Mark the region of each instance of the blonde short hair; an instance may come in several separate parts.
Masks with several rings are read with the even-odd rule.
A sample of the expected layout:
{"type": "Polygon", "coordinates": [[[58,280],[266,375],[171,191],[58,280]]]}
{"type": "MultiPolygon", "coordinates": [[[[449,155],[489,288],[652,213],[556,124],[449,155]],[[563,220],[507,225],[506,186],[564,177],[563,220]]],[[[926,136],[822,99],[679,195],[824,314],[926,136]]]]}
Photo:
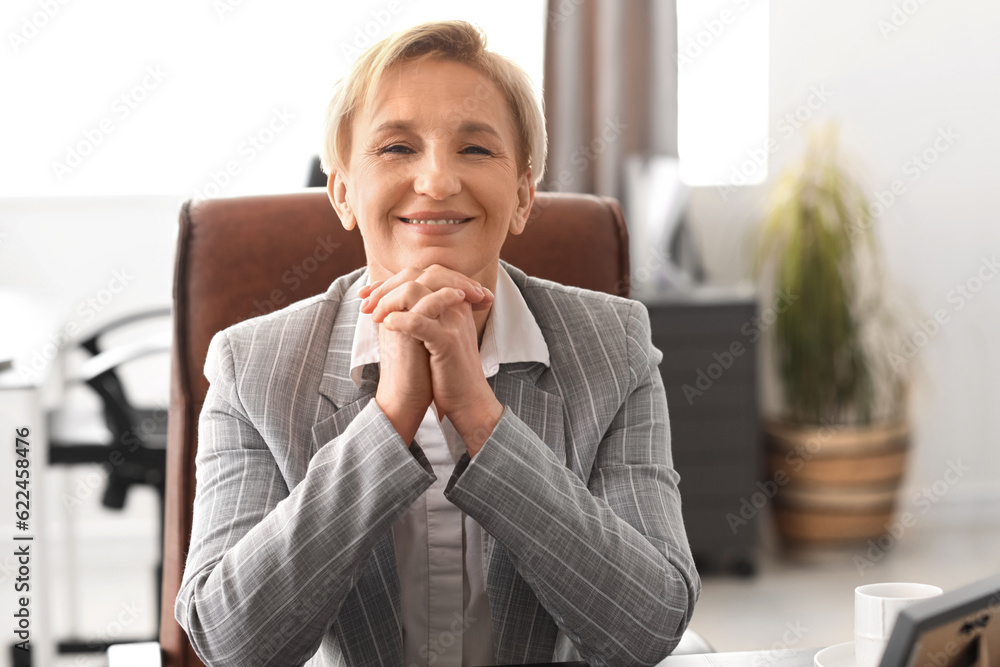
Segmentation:
{"type": "Polygon", "coordinates": [[[381,79],[392,66],[402,62],[428,58],[452,61],[467,65],[487,77],[506,97],[511,112],[517,144],[517,165],[522,175],[530,166],[534,182],[539,182],[544,172],[547,142],[544,117],[540,103],[535,95],[530,78],[524,70],[511,59],[486,49],[486,39],[481,30],[464,21],[451,20],[425,23],[389,36],[369,48],[357,58],[346,78],[339,81],[327,109],[324,127],[324,142],[321,156],[322,168],[327,175],[346,168],[351,148],[351,131],[356,114],[365,107],[381,79]]]}

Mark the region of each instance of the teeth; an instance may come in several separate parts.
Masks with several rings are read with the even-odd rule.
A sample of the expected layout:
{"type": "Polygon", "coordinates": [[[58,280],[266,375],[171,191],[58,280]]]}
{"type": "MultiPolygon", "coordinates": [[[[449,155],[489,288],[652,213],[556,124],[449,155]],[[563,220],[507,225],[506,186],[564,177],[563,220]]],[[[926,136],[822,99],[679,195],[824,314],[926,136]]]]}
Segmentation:
{"type": "Polygon", "coordinates": [[[419,220],[402,218],[407,223],[413,224],[448,225],[460,224],[465,221],[461,219],[445,220],[419,220]]]}

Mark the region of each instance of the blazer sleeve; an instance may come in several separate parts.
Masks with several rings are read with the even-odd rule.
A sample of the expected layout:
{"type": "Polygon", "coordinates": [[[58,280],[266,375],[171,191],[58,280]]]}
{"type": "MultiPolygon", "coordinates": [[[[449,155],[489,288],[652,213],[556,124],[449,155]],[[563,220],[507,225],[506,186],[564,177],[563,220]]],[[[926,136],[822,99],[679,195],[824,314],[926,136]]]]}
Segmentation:
{"type": "Polygon", "coordinates": [[[434,480],[433,474],[402,443],[394,428],[372,399],[339,436],[319,448],[304,478],[290,493],[269,448],[249,416],[240,395],[231,343],[224,330],[212,338],[205,372],[211,383],[199,421],[196,487],[192,535],[182,582],[175,604],[175,617],[188,635],[197,654],[208,665],[284,665],[305,663],[315,652],[375,546],[396,519],[434,480]]]}
{"type": "Polygon", "coordinates": [[[460,463],[449,483],[448,497],[505,546],[516,568],[560,628],[590,665],[654,665],[673,651],[689,621],[701,587],[683,525],[677,475],[672,465],[666,397],[658,367],[662,355],[651,343],[647,310],[633,301],[626,325],[628,392],[599,445],[591,475],[586,485],[558,460],[542,440],[507,408],[486,444],[463,470],[460,463]]]}

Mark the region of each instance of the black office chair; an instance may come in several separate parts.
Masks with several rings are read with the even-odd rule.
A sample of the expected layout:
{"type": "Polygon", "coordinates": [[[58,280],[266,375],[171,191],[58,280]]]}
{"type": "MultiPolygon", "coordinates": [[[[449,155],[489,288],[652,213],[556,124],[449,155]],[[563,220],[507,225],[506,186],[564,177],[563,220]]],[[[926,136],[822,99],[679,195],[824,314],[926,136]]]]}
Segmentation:
{"type": "MultiPolygon", "coordinates": [[[[156,491],[159,501],[158,523],[159,541],[157,551],[160,555],[155,574],[157,596],[156,613],[161,609],[160,582],[162,578],[163,515],[165,492],[167,410],[136,407],[129,399],[119,372],[124,365],[149,355],[170,353],[171,308],[161,307],[137,312],[115,319],[70,345],[63,352],[63,360],[72,349],[82,350],[89,357],[64,377],[67,387],[86,385],[99,397],[104,423],[111,435],[109,443],[80,440],[78,429],[63,423],[61,410],[54,410],[47,415],[49,439],[48,458],[49,465],[70,465],[103,464],[108,473],[101,503],[107,508],[123,510],[130,489],[137,485],[149,486],[156,491]],[[153,322],[162,319],[162,332],[137,338],[121,345],[106,346],[106,337],[136,323],[153,322]]],[[[99,653],[107,650],[108,643],[70,638],[57,642],[57,653],[99,653]]],[[[16,659],[23,659],[23,652],[15,651],[16,659]]],[[[29,664],[21,660],[16,666],[29,664]]]]}
{"type": "Polygon", "coordinates": [[[311,163],[307,180],[306,187],[326,187],[327,183],[327,175],[322,170],[320,157],[315,156],[311,163]]]}
{"type": "MultiPolygon", "coordinates": [[[[76,346],[92,355],[68,381],[88,385],[101,398],[105,423],[112,436],[111,442],[98,444],[63,439],[56,435],[49,442],[49,463],[66,465],[96,463],[109,465],[108,481],[101,503],[112,509],[123,509],[129,487],[138,484],[149,485],[163,494],[166,433],[166,410],[134,407],[128,399],[118,372],[122,365],[151,354],[169,352],[169,329],[164,329],[166,336],[145,338],[125,345],[103,350],[101,340],[109,333],[136,322],[159,318],[170,318],[170,308],[164,307],[130,314],[108,323],[79,342],[76,346]]],[[[50,425],[57,434],[59,426],[53,422],[56,415],[50,414],[50,425]]]]}

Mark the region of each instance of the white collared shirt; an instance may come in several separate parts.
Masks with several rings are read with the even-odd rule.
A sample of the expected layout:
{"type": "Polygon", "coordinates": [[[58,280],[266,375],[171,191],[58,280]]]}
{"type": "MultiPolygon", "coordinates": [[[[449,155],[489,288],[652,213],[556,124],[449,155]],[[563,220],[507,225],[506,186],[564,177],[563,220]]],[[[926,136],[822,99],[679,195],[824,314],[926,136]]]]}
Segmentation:
{"type": "MultiPolygon", "coordinates": [[[[425,414],[415,437],[438,478],[392,526],[399,577],[404,639],[404,664],[408,667],[464,667],[495,664],[490,608],[485,589],[485,534],[479,524],[445,499],[443,493],[454,466],[467,449],[448,418],[438,423],[433,403],[425,414]]],[[[549,365],[549,352],[540,328],[519,290],[502,266],[498,268],[494,305],[487,320],[480,348],[481,367],[486,378],[497,374],[501,363],[533,361],[549,365]]],[[[351,377],[359,387],[364,365],[379,362],[378,330],[370,315],[361,313],[356,326],[351,358],[351,377]]]]}

